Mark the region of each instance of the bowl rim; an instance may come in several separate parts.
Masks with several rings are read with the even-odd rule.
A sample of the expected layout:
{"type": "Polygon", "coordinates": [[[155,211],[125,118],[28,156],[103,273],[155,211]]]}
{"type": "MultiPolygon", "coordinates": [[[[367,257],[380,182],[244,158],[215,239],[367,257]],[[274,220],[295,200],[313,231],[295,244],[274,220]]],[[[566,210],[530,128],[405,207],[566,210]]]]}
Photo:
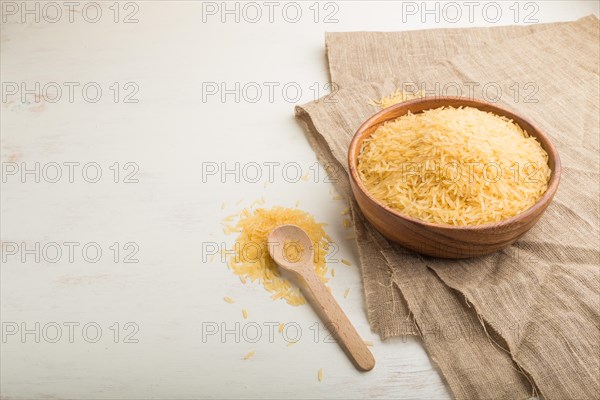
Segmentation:
{"type": "MultiPolygon", "coordinates": [[[[369,201],[385,212],[403,220],[425,227],[447,230],[463,230],[478,231],[508,226],[538,213],[540,208],[548,204],[557,191],[560,180],[562,169],[560,157],[550,137],[529,120],[516,112],[489,102],[474,98],[453,96],[437,96],[414,99],[399,103],[383,109],[370,117],[359,126],[352,139],[348,151],[348,163],[351,180],[369,201]],[[357,165],[357,157],[352,156],[357,153],[358,142],[364,135],[364,131],[372,126],[380,119],[396,109],[423,103],[437,103],[430,109],[449,106],[442,103],[455,101],[466,102],[465,107],[473,107],[484,106],[497,110],[499,115],[509,117],[514,121],[515,117],[530,125],[537,135],[532,135],[532,132],[526,131],[530,136],[538,136],[544,139],[548,148],[543,147],[550,157],[551,152],[554,159],[554,168],[551,168],[551,177],[546,191],[531,207],[520,213],[504,220],[477,225],[454,225],[429,222],[412,217],[393,209],[374,198],[364,185],[358,174],[357,165]]],[[[384,119],[383,123],[388,121],[399,117],[384,119]]]]}

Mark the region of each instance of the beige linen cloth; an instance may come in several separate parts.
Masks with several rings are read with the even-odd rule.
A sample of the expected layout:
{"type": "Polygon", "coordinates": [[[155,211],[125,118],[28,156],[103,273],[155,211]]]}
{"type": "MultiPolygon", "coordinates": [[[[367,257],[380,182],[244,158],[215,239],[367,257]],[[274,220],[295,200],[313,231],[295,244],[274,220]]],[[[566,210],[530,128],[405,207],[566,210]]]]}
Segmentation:
{"type": "Polygon", "coordinates": [[[516,110],[549,134],[557,146],[564,167],[559,193],[538,224],[513,246],[491,255],[467,260],[443,260],[417,255],[387,241],[372,228],[352,201],[352,207],[369,319],[373,330],[384,338],[417,333],[422,337],[427,350],[457,398],[526,398],[539,392],[547,399],[583,399],[600,397],[600,335],[599,124],[599,21],[594,15],[574,22],[514,27],[447,29],[387,33],[367,32],[326,34],[331,80],[341,88],[323,99],[296,108],[296,116],[305,124],[308,137],[320,160],[337,168],[337,188],[350,199],[346,161],[347,147],[357,127],[378,110],[368,99],[379,99],[405,86],[424,88],[427,94],[470,95],[488,100],[499,95],[497,103],[516,110]]]}

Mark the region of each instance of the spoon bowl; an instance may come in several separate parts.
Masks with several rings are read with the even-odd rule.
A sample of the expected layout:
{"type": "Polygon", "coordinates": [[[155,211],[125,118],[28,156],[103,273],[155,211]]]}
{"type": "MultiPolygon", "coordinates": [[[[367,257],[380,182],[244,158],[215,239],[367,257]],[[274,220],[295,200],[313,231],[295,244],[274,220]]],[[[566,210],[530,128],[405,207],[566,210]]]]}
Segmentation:
{"type": "Polygon", "coordinates": [[[314,257],[314,250],[312,242],[307,233],[302,229],[295,225],[281,225],[270,233],[268,240],[269,246],[269,252],[273,260],[281,267],[287,270],[296,270],[311,267],[314,257]]]}

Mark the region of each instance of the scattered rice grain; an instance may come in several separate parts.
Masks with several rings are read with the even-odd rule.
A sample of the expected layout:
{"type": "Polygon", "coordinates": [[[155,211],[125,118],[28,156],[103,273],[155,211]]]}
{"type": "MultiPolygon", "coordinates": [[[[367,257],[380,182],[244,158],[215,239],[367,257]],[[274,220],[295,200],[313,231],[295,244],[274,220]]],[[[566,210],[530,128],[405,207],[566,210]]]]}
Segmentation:
{"type": "Polygon", "coordinates": [[[300,210],[281,207],[274,207],[270,209],[259,208],[251,212],[245,208],[240,214],[240,218],[235,227],[228,231],[239,233],[235,244],[233,254],[229,251],[224,254],[228,257],[228,265],[231,270],[242,278],[260,282],[266,290],[272,293],[274,299],[282,298],[292,305],[300,305],[305,303],[305,299],[298,288],[281,276],[277,267],[268,253],[268,247],[267,238],[272,229],[284,224],[294,224],[305,230],[314,244],[316,257],[315,270],[323,283],[327,283],[326,275],[328,270],[325,260],[331,239],[325,232],[323,228],[326,224],[316,222],[310,214],[300,210]]]}

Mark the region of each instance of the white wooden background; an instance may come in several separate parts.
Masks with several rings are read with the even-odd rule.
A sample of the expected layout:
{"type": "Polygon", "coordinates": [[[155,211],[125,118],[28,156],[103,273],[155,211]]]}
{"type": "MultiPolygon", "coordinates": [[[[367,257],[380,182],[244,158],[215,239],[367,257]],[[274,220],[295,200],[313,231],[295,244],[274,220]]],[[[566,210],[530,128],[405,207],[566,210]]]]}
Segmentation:
{"type": "MultiPolygon", "coordinates": [[[[454,24],[450,13],[435,23],[435,16],[408,15],[413,9],[396,2],[298,2],[303,16],[293,24],[295,5],[283,14],[284,3],[274,3],[273,22],[269,22],[268,5],[259,3],[263,16],[254,24],[255,10],[238,3],[240,22],[222,10],[221,2],[204,5],[187,1],[137,1],[125,3],[102,2],[100,18],[93,5],[81,1],[69,21],[68,7],[57,1],[63,16],[55,23],[56,9],[38,2],[40,22],[35,21],[36,2],[27,3],[33,14],[24,13],[21,2],[3,2],[1,38],[2,229],[1,306],[2,331],[0,380],[2,399],[61,398],[118,399],[167,398],[447,398],[450,394],[417,338],[380,341],[367,324],[355,245],[340,221],[345,202],[332,200],[331,184],[315,174],[316,159],[293,115],[293,107],[327,93],[327,70],[323,42],[324,31],[388,30],[495,25],[484,20],[480,5],[471,24],[462,3],[463,17],[454,24]],[[294,308],[281,301],[274,302],[259,284],[243,284],[218,260],[205,257],[206,246],[232,244],[233,237],[222,234],[221,219],[264,196],[267,205],[293,206],[299,199],[301,208],[330,224],[327,229],[339,245],[339,256],[354,261],[352,268],[334,261],[333,293],[365,339],[373,341],[377,366],[371,373],[357,373],[335,343],[329,344],[314,312],[307,306],[294,308]],[[254,82],[264,90],[256,103],[250,86],[237,103],[234,95],[202,97],[209,82],[233,88],[254,82]],[[300,341],[290,348],[280,333],[269,339],[269,323],[287,322],[301,329],[300,341]],[[275,162],[273,182],[264,187],[269,174],[265,162],[275,162]],[[261,165],[262,180],[250,183],[254,176],[253,162],[261,165]],[[202,172],[216,163],[220,172],[204,178],[202,172]],[[240,162],[240,176],[222,174],[224,168],[233,169],[240,162]],[[297,165],[308,179],[293,182],[297,165]],[[102,249],[100,260],[92,263],[96,247],[102,249]],[[136,263],[123,262],[134,249],[136,263]],[[257,352],[251,360],[241,360],[251,349],[257,352]],[[317,369],[324,368],[324,381],[317,381],[317,369]],[[274,82],[272,99],[264,82],[274,82]],[[302,95],[297,99],[292,87],[301,87],[302,95]],[[223,301],[224,295],[236,299],[235,305],[223,301]],[[62,97],[55,99],[56,85],[62,88],[62,97]],[[249,319],[242,319],[241,309],[248,309],[249,319]],[[218,327],[218,334],[206,335],[208,329],[218,327]],[[69,256],[69,242],[74,242],[72,260],[69,256]],[[257,325],[262,335],[253,343],[257,325]],[[103,91],[95,104],[97,86],[103,91]],[[75,173],[69,180],[69,164],[75,173]],[[63,174],[55,184],[57,170],[63,174]]],[[[597,11],[596,1],[518,3],[520,23],[533,10],[539,22],[572,20],[597,11]]],[[[513,2],[501,2],[502,18],[497,24],[510,24],[515,16],[513,2]]],[[[295,338],[295,328],[290,328],[287,338],[295,338]]]]}

